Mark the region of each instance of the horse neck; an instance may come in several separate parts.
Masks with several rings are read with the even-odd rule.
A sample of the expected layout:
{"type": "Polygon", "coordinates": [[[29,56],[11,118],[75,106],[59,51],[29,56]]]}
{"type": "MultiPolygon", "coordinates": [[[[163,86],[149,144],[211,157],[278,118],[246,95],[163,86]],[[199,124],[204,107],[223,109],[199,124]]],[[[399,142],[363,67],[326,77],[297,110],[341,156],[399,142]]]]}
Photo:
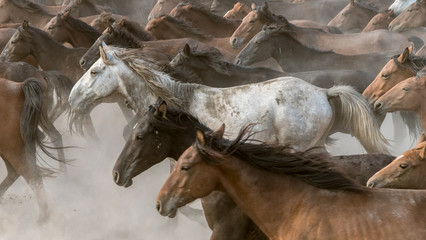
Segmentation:
{"type": "Polygon", "coordinates": [[[74,47],[91,47],[94,42],[97,39],[92,39],[92,37],[87,34],[83,32],[74,30],[69,24],[66,24],[65,26],[67,30],[68,34],[67,35],[68,37],[67,42],[68,42],[74,47]]]}
{"type": "Polygon", "coordinates": [[[32,43],[31,52],[43,70],[53,70],[62,69],[64,64],[63,61],[58,61],[58,59],[65,59],[69,53],[71,51],[61,44],[56,41],[50,36],[44,36],[40,34],[36,33],[37,34],[32,34],[32,38],[31,45],[32,43]]]}
{"type": "Polygon", "coordinates": [[[278,235],[283,224],[290,226],[293,218],[292,215],[302,203],[306,203],[310,198],[314,199],[321,190],[313,187],[292,176],[280,175],[259,169],[253,167],[233,157],[229,157],[226,161],[227,162],[217,166],[219,174],[219,187],[229,195],[243,212],[252,219],[259,228],[271,239],[280,239],[278,235]]]}

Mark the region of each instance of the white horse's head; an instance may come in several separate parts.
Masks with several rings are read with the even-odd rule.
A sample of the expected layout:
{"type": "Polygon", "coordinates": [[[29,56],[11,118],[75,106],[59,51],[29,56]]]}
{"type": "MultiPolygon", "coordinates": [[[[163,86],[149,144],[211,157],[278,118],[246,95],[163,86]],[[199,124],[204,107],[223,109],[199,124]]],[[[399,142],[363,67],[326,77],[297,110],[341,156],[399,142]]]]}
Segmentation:
{"type": "Polygon", "coordinates": [[[125,89],[122,81],[133,74],[132,70],[120,59],[115,54],[114,50],[103,44],[103,47],[99,47],[101,56],[79,80],[72,89],[69,98],[69,102],[73,111],[85,113],[89,112],[97,105],[102,102],[116,102],[118,94],[125,95],[125,89]]]}

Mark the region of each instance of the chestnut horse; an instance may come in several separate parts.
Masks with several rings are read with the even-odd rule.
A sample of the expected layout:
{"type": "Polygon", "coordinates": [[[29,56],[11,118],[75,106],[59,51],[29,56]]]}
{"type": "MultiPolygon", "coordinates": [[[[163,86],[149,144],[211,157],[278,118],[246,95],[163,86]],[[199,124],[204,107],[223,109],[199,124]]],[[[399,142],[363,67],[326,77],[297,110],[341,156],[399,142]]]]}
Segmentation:
{"type": "Polygon", "coordinates": [[[249,128],[243,128],[234,141],[222,139],[224,131],[221,127],[211,135],[198,130],[196,134],[196,142],[180,156],[173,170],[161,189],[157,197],[157,210],[162,216],[174,217],[178,208],[198,198],[204,197],[216,190],[225,191],[236,203],[270,239],[419,239],[426,238],[423,216],[426,212],[426,191],[404,190],[370,189],[357,184],[335,169],[334,164],[320,154],[316,154],[309,150],[302,152],[295,152],[287,146],[248,142],[253,134],[249,128]]]}
{"type": "Polygon", "coordinates": [[[237,28],[240,25],[241,21],[229,20],[220,16],[218,16],[209,11],[209,10],[202,7],[198,7],[190,4],[191,3],[180,3],[173,9],[171,11],[169,15],[175,18],[183,20],[188,22],[194,27],[198,29],[202,29],[204,33],[211,35],[215,37],[230,37],[237,28]]]}
{"type": "Polygon", "coordinates": [[[379,171],[370,178],[367,183],[367,187],[380,188],[393,188],[416,189],[426,189],[426,179],[423,174],[426,170],[426,135],[423,133],[420,138],[417,146],[403,153],[396,158],[388,165],[379,171]]]}
{"type": "Polygon", "coordinates": [[[417,0],[416,2],[412,4],[407,8],[392,21],[389,25],[389,29],[390,31],[401,32],[420,27],[426,27],[426,0],[417,0]]]}
{"type": "Polygon", "coordinates": [[[355,3],[355,0],[350,0],[350,3],[337,14],[327,25],[328,26],[336,27],[341,31],[346,33],[350,33],[361,32],[372,18],[378,13],[378,10],[371,7],[367,5],[360,3],[355,3]]]}
{"type": "Polygon", "coordinates": [[[425,113],[426,105],[424,99],[426,95],[425,89],[426,79],[426,67],[424,67],[422,71],[417,72],[417,75],[409,78],[400,82],[393,87],[383,95],[375,101],[374,106],[374,110],[380,113],[392,112],[397,111],[411,111],[415,112],[418,116],[422,125],[423,129],[426,129],[426,117],[425,113]]]}
{"type": "Polygon", "coordinates": [[[38,130],[38,126],[42,126],[48,121],[44,112],[42,112],[44,86],[41,84],[39,79],[31,78],[19,83],[0,78],[0,96],[1,100],[0,109],[0,126],[2,134],[0,134],[0,155],[5,163],[7,171],[7,175],[0,185],[0,198],[4,194],[9,187],[16,181],[19,176],[22,176],[34,192],[40,209],[40,215],[39,220],[44,221],[48,219],[49,213],[43,185],[43,177],[54,173],[52,169],[43,168],[37,165],[36,154],[36,148],[37,146],[50,157],[57,160],[53,155],[48,152],[47,147],[43,142],[44,137],[42,133],[38,130]]]}
{"type": "MultiPolygon", "coordinates": [[[[131,186],[133,182],[133,178],[147,170],[152,166],[162,161],[167,157],[177,159],[195,140],[195,133],[198,128],[204,131],[210,130],[205,125],[201,124],[199,120],[190,114],[183,111],[166,106],[166,103],[159,98],[156,104],[149,107],[147,118],[142,118],[134,128],[117,160],[113,170],[113,176],[114,180],[117,185],[127,187],[131,186]]],[[[252,236],[253,231],[258,228],[245,216],[241,214],[229,214],[229,212],[237,213],[238,210],[232,200],[226,195],[219,192],[216,192],[202,199],[202,203],[206,219],[213,233],[210,240],[227,239],[260,239],[259,235],[252,236]]],[[[350,174],[350,177],[354,179],[361,184],[365,185],[369,177],[389,163],[394,157],[382,154],[365,154],[361,155],[337,156],[331,157],[331,161],[335,162],[338,169],[350,174]]]]}
{"type": "Polygon", "coordinates": [[[70,11],[65,11],[67,12],[59,13],[48,22],[42,29],[53,37],[57,41],[61,43],[65,43],[66,42],[70,44],[74,47],[80,47],[89,48],[96,40],[101,34],[89,25],[86,23],[76,18],[70,17],[70,11]]]}
{"type": "Polygon", "coordinates": [[[363,32],[367,32],[379,29],[388,29],[389,24],[396,16],[393,11],[394,10],[385,10],[387,11],[377,13],[368,23],[362,31],[363,32]]]}
{"type": "MultiPolygon", "coordinates": [[[[226,12],[224,16],[223,17],[230,20],[241,20],[252,10],[248,6],[240,2],[238,2],[234,4],[233,8],[226,12]]],[[[252,7],[253,8],[254,8],[253,4],[252,7]]]]}

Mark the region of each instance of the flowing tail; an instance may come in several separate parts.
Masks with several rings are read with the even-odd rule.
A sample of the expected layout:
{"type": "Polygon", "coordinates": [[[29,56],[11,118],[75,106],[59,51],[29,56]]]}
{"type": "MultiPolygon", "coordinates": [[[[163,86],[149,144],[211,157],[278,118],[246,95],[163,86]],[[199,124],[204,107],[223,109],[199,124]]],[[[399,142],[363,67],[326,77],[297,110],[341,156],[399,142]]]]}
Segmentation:
{"type": "Polygon", "coordinates": [[[388,140],[381,134],[380,129],[373,112],[371,111],[365,98],[350,86],[336,86],[326,90],[329,100],[329,101],[333,108],[335,125],[337,128],[332,129],[351,134],[357,138],[368,153],[383,153],[388,154],[388,140]]]}
{"type": "MultiPolygon", "coordinates": [[[[64,160],[56,157],[51,154],[48,150],[49,147],[45,145],[43,141],[45,135],[37,127],[46,123],[44,122],[48,121],[42,110],[43,100],[43,88],[36,78],[29,78],[23,83],[22,88],[25,98],[24,104],[21,116],[20,129],[22,138],[25,144],[25,149],[27,157],[35,158],[36,150],[36,146],[40,147],[40,148],[47,156],[51,158],[62,162],[64,160]]],[[[51,169],[45,168],[41,168],[43,175],[50,175],[55,172],[51,169]]]]}

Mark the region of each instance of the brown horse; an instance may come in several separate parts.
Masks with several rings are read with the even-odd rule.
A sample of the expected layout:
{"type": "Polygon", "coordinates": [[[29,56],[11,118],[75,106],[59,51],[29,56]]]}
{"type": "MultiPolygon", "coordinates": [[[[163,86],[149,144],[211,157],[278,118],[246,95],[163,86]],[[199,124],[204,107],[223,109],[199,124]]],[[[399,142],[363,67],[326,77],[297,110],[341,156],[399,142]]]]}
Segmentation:
{"type": "Polygon", "coordinates": [[[44,113],[41,111],[43,103],[43,93],[45,86],[42,85],[38,79],[30,78],[25,81],[20,83],[4,79],[0,79],[0,96],[2,104],[0,104],[0,127],[2,133],[0,137],[0,155],[5,163],[7,171],[7,175],[0,185],[0,197],[4,194],[7,189],[16,181],[19,176],[22,176],[34,192],[40,209],[40,221],[44,221],[49,218],[48,207],[43,186],[43,176],[48,176],[54,172],[49,169],[38,167],[36,160],[36,146],[40,147],[49,157],[56,158],[47,151],[47,147],[43,142],[43,134],[38,130],[38,126],[43,125],[47,120],[44,113]]]}
{"type": "Polygon", "coordinates": [[[66,76],[74,82],[76,82],[83,75],[84,70],[80,68],[78,61],[87,49],[85,48],[67,48],[55,40],[45,32],[29,25],[27,21],[24,21],[22,25],[18,29],[11,38],[1,53],[0,58],[3,61],[10,61],[15,62],[20,60],[29,55],[34,56],[40,66],[44,70],[57,70],[66,76]]]}
{"type": "Polygon", "coordinates": [[[215,37],[230,37],[237,28],[241,22],[240,21],[230,20],[216,15],[207,9],[200,7],[195,6],[188,3],[180,3],[173,9],[171,11],[169,15],[175,18],[183,20],[189,22],[193,26],[198,29],[202,29],[204,33],[211,35],[215,37]]]}
{"type": "Polygon", "coordinates": [[[70,44],[74,47],[82,47],[89,48],[96,40],[101,34],[89,25],[82,21],[76,18],[70,17],[70,11],[65,11],[67,12],[59,13],[48,22],[42,29],[53,37],[57,41],[62,43],[66,42],[70,44]]]}
{"type": "Polygon", "coordinates": [[[252,133],[249,132],[250,128],[243,128],[237,138],[232,141],[222,139],[224,131],[220,127],[211,137],[198,129],[196,142],[183,153],[159,193],[157,199],[157,209],[162,216],[174,217],[178,208],[198,198],[204,197],[216,190],[225,191],[236,203],[270,239],[382,239],[422,239],[426,237],[423,226],[426,202],[426,192],[420,191],[369,189],[355,183],[336,170],[333,164],[323,156],[308,150],[304,152],[294,152],[287,146],[271,145],[264,143],[253,144],[247,142],[252,133]],[[386,219],[386,225],[383,225],[382,219],[386,219]]]}
{"type": "Polygon", "coordinates": [[[281,25],[270,25],[256,35],[236,57],[235,62],[241,65],[249,65],[263,61],[271,57],[277,61],[285,72],[295,72],[330,69],[328,70],[343,69],[353,69],[362,70],[371,73],[377,73],[393,53],[383,52],[385,53],[375,53],[355,55],[343,55],[332,51],[320,50],[312,46],[307,45],[296,38],[293,30],[295,26],[289,23],[285,26],[281,25]]]}
{"type": "Polygon", "coordinates": [[[350,3],[337,14],[326,26],[332,26],[337,28],[343,32],[361,32],[369,22],[378,12],[378,10],[370,7],[370,6],[359,3],[355,3],[355,0],[350,0],[350,3]]]}
{"type": "Polygon", "coordinates": [[[426,159],[426,135],[423,133],[420,138],[417,146],[403,153],[394,160],[388,165],[379,171],[370,178],[367,183],[367,187],[382,188],[390,188],[426,189],[426,180],[424,177],[425,168],[426,164],[424,164],[426,159]]]}
{"type": "MultiPolygon", "coordinates": [[[[240,2],[238,2],[234,4],[233,8],[226,12],[224,16],[223,17],[230,20],[241,20],[252,10],[248,6],[240,2]]],[[[254,7],[255,6],[251,7],[254,8],[254,7]]]]}
{"type": "MultiPolygon", "coordinates": [[[[148,16],[149,21],[155,18],[157,18],[161,16],[168,15],[172,9],[176,7],[176,6],[183,1],[179,0],[157,0],[156,4],[154,6],[148,16]]],[[[186,0],[186,2],[203,6],[209,10],[211,5],[212,1],[213,0],[186,0]]]]}
{"type": "Polygon", "coordinates": [[[220,87],[228,87],[238,85],[264,81],[270,79],[282,76],[293,76],[304,80],[314,85],[324,88],[329,88],[335,85],[350,85],[359,92],[362,93],[367,86],[371,83],[371,79],[375,76],[369,73],[357,70],[327,70],[303,72],[291,73],[285,73],[272,70],[268,68],[262,68],[258,67],[254,68],[237,65],[223,60],[222,55],[216,49],[202,50],[191,49],[187,44],[170,63],[172,67],[186,73],[188,75],[197,77],[201,83],[209,86],[220,87]]]}
{"type": "Polygon", "coordinates": [[[331,50],[337,53],[349,55],[370,53],[374,52],[391,51],[405,48],[409,44],[408,37],[400,34],[395,34],[392,32],[382,30],[368,33],[340,34],[333,34],[329,32],[336,32],[331,29],[327,32],[318,28],[312,28],[312,26],[298,26],[299,22],[295,21],[294,23],[281,16],[274,15],[269,9],[265,3],[262,7],[258,7],[245,17],[240,26],[231,37],[231,46],[238,48],[243,43],[247,42],[256,34],[260,31],[263,25],[277,24],[281,25],[289,31],[291,31],[294,38],[303,43],[319,50],[329,51],[331,50]]]}
{"type": "Polygon", "coordinates": [[[32,2],[27,0],[1,0],[0,5],[0,23],[19,23],[25,20],[32,22],[35,26],[39,27],[43,27],[54,15],[50,13],[48,13],[46,9],[41,5],[32,2]]]}
{"type": "Polygon", "coordinates": [[[426,27],[426,0],[417,0],[416,2],[411,5],[407,8],[392,21],[389,25],[389,30],[391,31],[400,32],[407,31],[407,30],[419,27],[426,27]]]}
{"type": "MultiPolygon", "coordinates": [[[[191,115],[178,109],[167,107],[165,102],[159,99],[155,105],[150,106],[147,117],[140,120],[133,130],[116,162],[113,171],[113,176],[114,180],[117,185],[127,187],[131,186],[133,182],[133,178],[147,170],[152,166],[162,161],[167,157],[169,157],[177,159],[195,140],[195,133],[197,129],[210,130],[197,119],[191,115]]],[[[260,234],[260,231],[253,231],[258,228],[245,216],[240,213],[240,210],[236,209],[235,203],[225,195],[218,192],[202,199],[203,208],[205,212],[205,216],[209,225],[212,230],[211,240],[232,239],[264,239],[258,235],[252,236],[253,232],[260,234]],[[227,214],[231,212],[236,214],[227,214]]],[[[358,155],[340,156],[332,157],[332,161],[338,165],[338,169],[348,173],[361,184],[365,184],[369,177],[391,161],[394,157],[381,154],[367,154],[363,155],[358,155]]]]}
{"type": "Polygon", "coordinates": [[[418,116],[422,125],[423,129],[426,129],[426,116],[425,114],[426,104],[424,104],[424,96],[426,96],[425,90],[426,78],[426,67],[424,67],[422,71],[417,72],[417,75],[409,78],[400,82],[393,87],[389,90],[383,95],[375,101],[374,106],[374,110],[380,113],[392,112],[397,111],[411,111],[415,112],[418,116]]]}
{"type": "MultiPolygon", "coordinates": [[[[269,5],[266,1],[263,5],[259,6],[252,5],[252,10],[243,18],[241,23],[238,27],[233,33],[231,37],[230,42],[231,46],[237,49],[248,42],[255,35],[262,30],[263,25],[267,25],[285,23],[288,21],[281,16],[274,15],[269,9],[269,5]]],[[[341,33],[338,29],[333,27],[329,27],[307,20],[292,20],[291,23],[299,27],[313,28],[321,30],[325,32],[336,33],[341,33]]]]}
{"type": "Polygon", "coordinates": [[[122,19],[128,17],[120,15],[109,13],[111,12],[104,12],[98,15],[90,21],[89,25],[99,32],[103,32],[107,27],[111,25],[115,22],[117,22],[122,19]]]}
{"type": "Polygon", "coordinates": [[[367,32],[372,31],[378,29],[388,29],[389,24],[396,16],[393,11],[393,10],[388,9],[390,10],[385,10],[387,11],[377,13],[368,23],[362,31],[363,32],[367,32]]]}

